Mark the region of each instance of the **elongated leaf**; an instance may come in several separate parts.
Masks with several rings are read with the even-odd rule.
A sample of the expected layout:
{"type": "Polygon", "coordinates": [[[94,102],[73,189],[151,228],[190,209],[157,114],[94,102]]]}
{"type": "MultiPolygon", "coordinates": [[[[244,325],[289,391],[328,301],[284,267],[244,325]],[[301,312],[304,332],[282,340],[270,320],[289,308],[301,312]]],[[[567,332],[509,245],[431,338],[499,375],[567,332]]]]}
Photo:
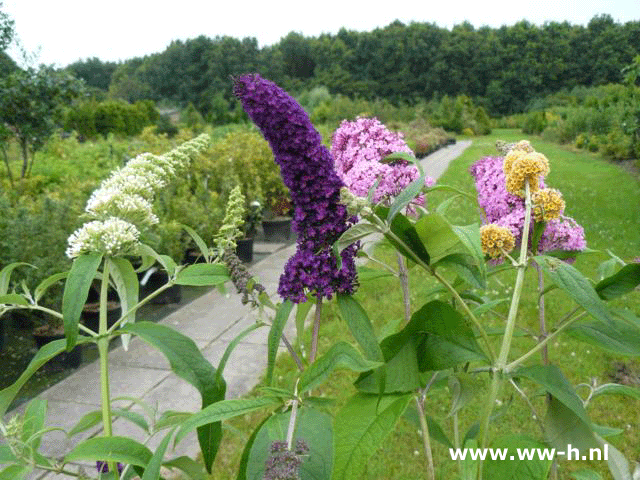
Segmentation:
{"type": "Polygon", "coordinates": [[[632,475],[629,463],[622,453],[603,439],[595,435],[598,441],[602,450],[606,452],[608,467],[611,474],[612,474],[613,480],[636,480],[635,473],[633,477],[632,475]]]}
{"type": "Polygon", "coordinates": [[[272,417],[265,417],[255,429],[252,433],[248,440],[245,444],[240,461],[237,475],[235,480],[247,480],[247,469],[250,455],[257,436],[261,430],[263,425],[272,417]]]}
{"type": "Polygon", "coordinates": [[[268,359],[266,379],[267,384],[271,386],[277,353],[286,323],[294,304],[288,300],[278,306],[268,337],[268,359]]]}
{"type": "Polygon", "coordinates": [[[175,444],[179,443],[185,436],[196,428],[201,426],[231,418],[264,408],[277,405],[281,402],[271,397],[262,397],[264,398],[233,399],[221,401],[213,404],[194,414],[183,423],[175,438],[175,444]]]}
{"type": "MultiPolygon", "coordinates": [[[[194,386],[201,394],[203,408],[223,400],[226,392],[226,385],[223,379],[217,374],[216,370],[204,357],[194,342],[188,337],[164,325],[150,322],[139,322],[135,324],[129,324],[122,328],[123,332],[136,334],[162,352],[168,360],[174,373],[194,386]]],[[[199,425],[198,436],[207,471],[210,471],[217,452],[222,434],[221,423],[210,425],[204,424],[199,425]]]]}
{"type": "Polygon", "coordinates": [[[595,289],[599,296],[604,300],[609,300],[623,295],[630,292],[640,284],[640,264],[635,263],[633,264],[626,265],[614,274],[604,279],[597,284],[595,289]]]}
{"type": "MultiPolygon", "coordinates": [[[[402,254],[414,262],[416,257],[427,265],[430,263],[430,257],[415,228],[411,222],[403,214],[397,214],[393,219],[389,227],[394,236],[385,232],[385,238],[402,254]]],[[[385,219],[388,215],[388,208],[380,206],[376,208],[376,214],[380,217],[385,219]]]]}
{"type": "Polygon", "coordinates": [[[371,280],[393,276],[393,274],[389,271],[365,266],[357,267],[358,276],[358,280],[360,283],[371,280]]]}
{"type": "Polygon", "coordinates": [[[164,456],[171,438],[175,430],[173,429],[167,433],[157,448],[148,464],[146,465],[144,473],[141,480],[156,480],[159,478],[164,456]]]}
{"type": "MultiPolygon", "coordinates": [[[[453,448],[454,446],[447,436],[443,429],[435,419],[427,415],[426,418],[429,435],[433,440],[437,441],[448,448],[453,448]]],[[[415,405],[409,405],[404,414],[405,419],[409,421],[416,429],[420,429],[421,425],[418,411],[415,407],[415,405]]]]}
{"type": "MultiPolygon", "coordinates": [[[[139,283],[137,275],[129,260],[121,257],[114,257],[109,259],[111,266],[109,271],[120,300],[123,315],[139,303],[139,283]]],[[[134,323],[136,314],[135,310],[126,316],[120,326],[129,323],[134,323]]],[[[130,339],[129,333],[122,335],[123,348],[127,351],[130,339]]]]}
{"type": "Polygon", "coordinates": [[[640,328],[614,317],[612,321],[608,323],[598,320],[590,321],[571,326],[566,330],[567,334],[579,340],[618,355],[640,356],[640,328]]]}
{"type": "Polygon", "coordinates": [[[161,255],[157,253],[154,249],[149,246],[141,243],[138,247],[138,254],[145,257],[150,257],[154,259],[162,266],[169,276],[173,276],[177,267],[175,261],[170,257],[166,255],[161,255]]]}
{"type": "Polygon", "coordinates": [[[296,348],[299,348],[302,337],[304,333],[305,322],[310,311],[312,306],[315,304],[314,301],[307,297],[307,300],[296,305],[296,315],[295,319],[296,325],[296,338],[295,340],[296,348]]]}
{"type": "Polygon", "coordinates": [[[86,413],[67,433],[67,437],[72,437],[97,425],[102,421],[102,414],[101,410],[97,410],[86,413]]]}
{"type": "Polygon", "coordinates": [[[538,256],[533,259],[550,278],[554,284],[567,293],[576,303],[582,307],[595,318],[610,323],[612,322],[612,317],[606,306],[588,280],[579,271],[569,264],[548,256],[538,256]]]}
{"type": "Polygon", "coordinates": [[[246,336],[253,331],[267,325],[264,323],[260,322],[251,325],[244,330],[233,339],[228,345],[220,360],[217,370],[217,374],[218,378],[222,379],[224,370],[226,366],[228,360],[233,351],[242,340],[246,336]]]}
{"type": "Polygon", "coordinates": [[[535,365],[535,366],[519,368],[511,374],[514,377],[524,377],[529,379],[541,386],[549,393],[570,410],[586,425],[591,424],[582,402],[568,381],[557,367],[553,365],[535,365]]]}
{"type": "Polygon", "coordinates": [[[601,395],[619,395],[628,396],[633,398],[640,399],[640,388],[634,387],[618,384],[604,384],[595,388],[592,394],[591,399],[601,395]]]}
{"type": "Polygon", "coordinates": [[[452,396],[452,405],[448,416],[452,416],[458,412],[467,405],[475,397],[479,390],[479,385],[475,378],[469,374],[462,372],[457,372],[449,377],[449,386],[452,396]]]}
{"type": "Polygon", "coordinates": [[[107,437],[100,436],[88,439],[74,447],[65,457],[65,463],[81,461],[97,461],[97,460],[130,464],[144,467],[148,464],[153,455],[147,447],[130,438],[117,436],[107,437]]]}
{"type": "Polygon", "coordinates": [[[592,470],[584,469],[580,469],[582,470],[576,471],[571,473],[573,480],[603,480],[600,474],[592,470]]]}
{"type": "Polygon", "coordinates": [[[567,452],[568,445],[579,450],[583,455],[588,449],[598,447],[598,444],[593,433],[592,428],[590,423],[586,423],[577,415],[554,396],[551,396],[544,422],[548,442],[558,450],[567,452]]]}
{"type": "Polygon", "coordinates": [[[486,269],[486,263],[484,260],[484,254],[481,246],[480,229],[478,224],[469,224],[471,225],[462,226],[452,225],[452,230],[458,237],[461,242],[466,248],[468,253],[473,256],[479,269],[484,278],[487,274],[486,269]]]}
{"type": "Polygon", "coordinates": [[[456,234],[447,220],[442,216],[438,214],[429,214],[420,218],[415,225],[415,228],[426,249],[429,253],[432,263],[435,263],[442,258],[453,253],[466,253],[466,249],[456,234]]]}
{"type": "Polygon", "coordinates": [[[174,282],[179,285],[200,286],[214,286],[222,284],[229,280],[228,272],[225,266],[220,264],[213,264],[204,263],[191,265],[179,271],[174,282]]]}
{"type": "Polygon", "coordinates": [[[435,268],[442,267],[448,267],[454,270],[462,280],[466,282],[472,287],[478,289],[485,289],[487,285],[486,280],[486,276],[482,273],[485,269],[478,266],[472,256],[466,254],[455,253],[447,255],[431,265],[435,268]]]}
{"type": "Polygon", "coordinates": [[[52,275],[45,279],[35,288],[34,293],[34,299],[36,303],[41,299],[46,290],[59,281],[64,279],[68,276],[69,272],[60,272],[52,275]]]}
{"type": "MultiPolygon", "coordinates": [[[[487,458],[483,465],[483,478],[492,479],[529,480],[547,480],[549,475],[552,463],[550,459],[541,460],[537,453],[530,459],[520,459],[518,455],[514,455],[503,460],[487,458]]],[[[541,452],[545,450],[547,446],[524,435],[513,435],[499,438],[491,444],[492,451],[503,450],[507,450],[507,453],[514,454],[516,450],[533,452],[537,450],[541,452]]]]}
{"type": "MultiPolygon", "coordinates": [[[[11,385],[0,391],[0,417],[4,416],[18,392],[31,376],[42,366],[57,355],[63,352],[66,348],[66,339],[60,339],[49,343],[43,346],[32,359],[29,364],[17,380],[11,385]]],[[[77,344],[89,343],[93,340],[89,337],[79,336],[77,344]]]]}
{"type": "Polygon", "coordinates": [[[29,266],[33,268],[37,267],[24,262],[15,262],[17,263],[12,263],[4,267],[0,272],[0,295],[7,294],[10,283],[10,278],[12,273],[17,267],[22,266],[29,266]]]}
{"type": "Polygon", "coordinates": [[[2,444],[0,444],[0,465],[16,462],[18,461],[8,445],[2,444]]]}
{"type": "Polygon", "coordinates": [[[12,293],[8,294],[0,295],[0,305],[12,305],[29,306],[28,300],[21,294],[12,293]]]}
{"type": "Polygon", "coordinates": [[[21,480],[25,478],[32,470],[32,466],[14,464],[16,465],[10,465],[3,469],[0,473],[0,480],[21,480]]]}
{"type": "Polygon", "coordinates": [[[371,234],[380,231],[377,227],[365,221],[362,221],[352,226],[343,233],[336,242],[337,253],[339,253],[354,243],[365,238],[371,234]]]}
{"type": "Polygon", "coordinates": [[[103,257],[101,254],[85,254],[75,258],[66,280],[63,294],[62,305],[62,310],[65,336],[67,340],[67,350],[70,351],[77,344],[78,330],[78,325],[92,282],[96,276],[103,257]]]}
{"type": "Polygon", "coordinates": [[[206,243],[198,233],[192,228],[186,225],[182,225],[182,227],[189,235],[194,241],[200,252],[205,259],[209,259],[209,249],[206,243]]]}
{"type": "Polygon", "coordinates": [[[31,437],[44,428],[47,409],[47,399],[35,398],[29,402],[23,417],[23,424],[22,441],[33,449],[33,451],[37,451],[41,441],[41,436],[34,437],[32,441],[28,441],[31,437]]]}
{"type": "Polygon", "coordinates": [[[332,346],[327,353],[318,358],[301,374],[299,384],[299,393],[305,392],[323,383],[334,370],[338,369],[348,369],[357,372],[362,372],[374,369],[383,365],[383,363],[365,359],[361,355],[354,347],[345,342],[339,341],[332,346]]]}
{"type": "Polygon", "coordinates": [[[400,212],[420,194],[425,185],[425,174],[423,170],[417,179],[414,180],[397,195],[390,207],[387,219],[388,223],[392,221],[396,214],[400,212]]]}
{"type": "Polygon", "coordinates": [[[384,357],[373,328],[373,326],[366,312],[359,303],[350,295],[338,294],[337,301],[341,316],[347,324],[353,336],[361,347],[365,355],[369,360],[378,361],[384,361],[384,357]]]}
{"type": "Polygon", "coordinates": [[[413,395],[389,396],[380,397],[373,395],[355,394],[337,414],[334,423],[334,459],[332,480],[349,480],[361,478],[368,460],[380,447],[384,440],[394,428],[407,407],[413,395]]]}
{"type": "MultiPolygon", "coordinates": [[[[301,407],[298,412],[293,440],[294,449],[298,440],[302,440],[309,447],[310,455],[302,457],[302,463],[299,468],[300,480],[329,480],[331,475],[333,455],[333,435],[331,418],[328,414],[307,408],[301,407]]],[[[257,433],[248,457],[245,480],[263,480],[265,468],[271,445],[275,441],[286,441],[291,412],[286,412],[273,415],[264,423],[257,433]]]]}
{"type": "Polygon", "coordinates": [[[163,463],[164,466],[170,468],[175,468],[183,472],[192,480],[207,480],[208,478],[205,470],[201,464],[187,456],[181,456],[163,463]]]}

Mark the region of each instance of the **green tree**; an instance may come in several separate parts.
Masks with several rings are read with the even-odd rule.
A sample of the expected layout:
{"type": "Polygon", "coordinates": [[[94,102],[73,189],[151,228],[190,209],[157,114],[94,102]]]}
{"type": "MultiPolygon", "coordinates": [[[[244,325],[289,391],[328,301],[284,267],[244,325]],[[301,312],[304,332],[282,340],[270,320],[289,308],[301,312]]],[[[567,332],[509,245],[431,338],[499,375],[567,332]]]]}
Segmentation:
{"type": "Polygon", "coordinates": [[[5,124],[19,142],[22,158],[21,178],[27,176],[31,170],[33,163],[33,153],[43,145],[56,128],[60,115],[62,106],[70,103],[80,92],[82,88],[82,83],[68,73],[55,71],[52,67],[43,65],[36,69],[30,67],[25,70],[16,70],[5,78],[0,80],[0,89],[3,93],[0,97],[0,124],[5,124]]]}

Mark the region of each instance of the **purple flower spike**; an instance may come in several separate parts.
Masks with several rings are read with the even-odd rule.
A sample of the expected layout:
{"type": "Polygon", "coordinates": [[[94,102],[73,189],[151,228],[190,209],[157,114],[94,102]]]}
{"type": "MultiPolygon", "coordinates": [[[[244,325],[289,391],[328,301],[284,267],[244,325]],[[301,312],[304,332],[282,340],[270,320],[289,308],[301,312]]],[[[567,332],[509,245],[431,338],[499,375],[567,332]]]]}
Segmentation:
{"type": "Polygon", "coordinates": [[[344,185],[334,170],[334,160],[302,107],[280,87],[254,73],[235,78],[234,93],[242,103],[244,109],[269,143],[280,168],[284,184],[289,188],[294,210],[293,229],[297,234],[297,251],[289,260],[281,277],[278,292],[282,298],[298,303],[306,300],[306,290],[319,297],[331,298],[334,293],[353,293],[356,283],[355,257],[356,245],[342,251],[342,267],[338,269],[336,260],[331,251],[331,246],[350,225],[346,207],[339,203],[340,189],[344,185]]]}
{"type": "MultiPolygon", "coordinates": [[[[109,472],[108,463],[104,461],[96,461],[96,468],[99,473],[107,473],[109,472]]],[[[124,469],[124,465],[121,463],[117,463],[117,469],[119,474],[123,474],[122,473],[124,469]]]]}

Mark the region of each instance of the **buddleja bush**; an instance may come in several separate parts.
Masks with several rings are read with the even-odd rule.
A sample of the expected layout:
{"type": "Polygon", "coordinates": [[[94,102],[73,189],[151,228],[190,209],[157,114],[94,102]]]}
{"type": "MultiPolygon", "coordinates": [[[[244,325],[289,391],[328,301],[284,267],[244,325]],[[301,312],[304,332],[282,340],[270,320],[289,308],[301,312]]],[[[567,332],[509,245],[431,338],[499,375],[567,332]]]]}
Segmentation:
{"type": "MultiPolygon", "coordinates": [[[[37,454],[44,417],[42,402],[32,402],[23,418],[2,426],[9,445],[0,449],[0,460],[11,464],[2,473],[19,479],[36,467],[63,472],[65,461],[98,459],[100,472],[108,467],[111,476],[130,478],[133,469],[145,479],[157,479],[167,448],[197,428],[205,467],[210,472],[221,440],[221,421],[257,410],[268,412],[244,447],[237,479],[354,479],[363,477],[367,463],[405,414],[414,417],[423,434],[426,478],[436,478],[431,445],[432,438],[452,448],[479,447],[580,449],[607,448],[611,473],[616,480],[632,479],[628,462],[603,437],[608,431],[591,423],[585,407],[593,397],[610,393],[637,396],[637,391],[620,385],[589,386],[589,396],[583,401],[557,365],[550,364],[543,353],[563,334],[621,353],[639,354],[640,320],[629,310],[611,308],[606,302],[631,292],[640,282],[640,263],[618,267],[614,260],[603,263],[604,280],[592,283],[567,261],[586,249],[581,227],[565,215],[562,195],[544,184],[550,162],[525,142],[501,146],[503,156],[481,160],[473,169],[484,218],[481,225],[452,225],[441,212],[429,213],[424,207],[427,192],[448,187],[433,185],[400,140],[377,126],[370,135],[356,123],[335,136],[331,152],[324,145],[303,109],[282,89],[257,75],[236,77],[234,92],[270,145],[295,209],[293,227],[297,234],[297,250],[287,263],[277,290],[282,302],[276,304],[231,254],[234,226],[243,213],[241,197],[232,196],[222,230],[213,250],[197,240],[209,262],[225,262],[196,265],[182,269],[146,247],[139,246],[132,222],[118,228],[117,238],[110,233],[118,222],[127,222],[129,205],[135,204],[135,222],[148,225],[155,221],[141,198],[119,203],[103,191],[91,198],[89,212],[97,218],[72,238],[70,253],[76,257],[66,280],[63,310],[67,339],[42,349],[17,383],[0,393],[0,412],[4,413],[19,388],[37,367],[60,350],[94,340],[100,346],[104,409],[95,415],[104,422],[105,435],[80,443],[57,465],[37,454]],[[231,278],[244,299],[257,308],[261,318],[232,341],[217,369],[206,363],[192,342],[163,326],[131,321],[138,303],[132,281],[133,268],[115,252],[134,250],[162,263],[175,284],[215,284],[231,278]],[[110,401],[105,391],[106,347],[114,335],[137,334],[167,355],[175,372],[200,390],[204,408],[198,412],[169,412],[159,418],[153,428],[168,431],[155,453],[131,439],[109,435],[110,401]],[[405,322],[380,341],[368,314],[353,296],[359,282],[373,270],[356,267],[356,255],[372,258],[359,244],[368,237],[383,238],[397,251],[397,266],[383,267],[398,278],[404,301],[405,322]],[[232,348],[252,330],[269,326],[267,369],[261,396],[226,400],[222,371],[232,348]],[[515,358],[510,346],[519,323],[518,310],[527,268],[537,268],[541,298],[552,288],[562,290],[576,306],[551,318],[540,315],[541,334],[525,353],[515,358]],[[496,401],[510,390],[530,405],[520,382],[532,382],[548,395],[544,435],[536,439],[519,434],[493,438],[489,426],[502,415],[496,401]],[[87,298],[83,279],[93,279],[100,270],[105,299],[109,277],[125,300],[122,319],[108,330],[104,311],[99,331],[78,335],[79,299],[87,298]],[[426,407],[425,400],[442,381],[451,384],[452,418],[473,397],[471,385],[482,377],[489,385],[476,422],[469,430],[446,432],[426,407]],[[505,326],[492,341],[480,317],[502,302],[469,293],[484,290],[492,274],[515,269],[515,283],[505,326]],[[327,411],[328,401],[317,392],[338,368],[359,373],[353,396],[332,416],[327,411]],[[335,340],[322,354],[318,351],[322,307],[333,301],[354,338],[335,340]],[[435,279],[441,286],[417,308],[410,303],[409,269],[420,269],[435,279]],[[282,341],[299,370],[292,383],[274,387],[276,353],[282,341]],[[310,347],[290,343],[283,333],[290,316],[294,317],[299,335],[313,306],[314,311],[310,347]],[[367,162],[371,173],[366,197],[352,193],[346,185],[366,183],[367,162]],[[404,181],[402,191],[383,181],[382,175],[404,181]],[[112,211],[124,217],[101,217],[112,211]],[[542,364],[534,363],[541,352],[542,364]]],[[[551,460],[534,459],[525,461],[469,460],[460,463],[460,479],[493,478],[546,479],[552,468],[551,460]]],[[[0,304],[39,309],[37,297],[6,292],[11,265],[0,273],[0,304]]],[[[204,478],[185,459],[169,461],[168,465],[185,467],[191,478],[204,478]]],[[[135,179],[122,183],[106,181],[127,188],[137,184],[135,179]]],[[[144,171],[153,177],[155,166],[144,171]]]]}

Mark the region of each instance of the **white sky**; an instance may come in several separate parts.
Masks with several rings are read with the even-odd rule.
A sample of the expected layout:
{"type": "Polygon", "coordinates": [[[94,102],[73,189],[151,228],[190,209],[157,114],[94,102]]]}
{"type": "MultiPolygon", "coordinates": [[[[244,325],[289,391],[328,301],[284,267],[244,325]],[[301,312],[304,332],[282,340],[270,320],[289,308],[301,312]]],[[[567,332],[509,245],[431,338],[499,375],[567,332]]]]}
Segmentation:
{"type": "MultiPolygon", "coordinates": [[[[306,36],[315,36],[325,32],[335,33],[342,27],[352,30],[366,31],[385,26],[397,19],[405,23],[413,21],[433,23],[448,28],[467,20],[476,27],[510,25],[524,19],[539,25],[547,21],[568,21],[572,24],[586,25],[595,14],[607,13],[621,23],[640,19],[640,0],[452,0],[448,1],[430,0],[356,0],[320,0],[315,2],[300,0],[172,0],[112,0],[106,1],[78,0],[1,0],[4,4],[3,10],[14,20],[18,37],[28,52],[39,50],[38,63],[55,64],[60,67],[81,59],[97,57],[104,61],[117,61],[163,51],[174,38],[184,40],[202,35],[210,37],[226,35],[238,38],[256,37],[260,47],[274,43],[291,31],[300,32],[306,36]]],[[[13,59],[19,60],[15,49],[9,49],[13,59]]]]}

